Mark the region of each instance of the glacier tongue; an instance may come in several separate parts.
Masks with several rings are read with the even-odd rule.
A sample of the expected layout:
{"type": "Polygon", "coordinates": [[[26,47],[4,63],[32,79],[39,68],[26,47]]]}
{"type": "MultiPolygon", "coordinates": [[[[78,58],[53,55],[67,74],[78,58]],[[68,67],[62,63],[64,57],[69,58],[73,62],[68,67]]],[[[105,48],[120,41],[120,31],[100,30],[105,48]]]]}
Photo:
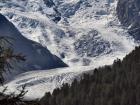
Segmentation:
{"type": "MultiPolygon", "coordinates": [[[[71,84],[72,81],[76,78],[78,81],[81,77],[79,76],[84,72],[93,69],[93,67],[73,67],[69,68],[61,68],[49,70],[44,70],[32,71],[24,73],[21,74],[15,77],[15,79],[10,82],[4,85],[9,87],[7,88],[10,89],[6,92],[8,93],[10,92],[14,92],[18,93],[20,91],[16,91],[19,90],[23,87],[22,86],[26,84],[26,90],[28,90],[28,92],[25,96],[25,100],[26,99],[30,100],[40,98],[46,93],[44,92],[52,92],[55,88],[59,88],[64,84],[62,83],[67,83],[71,84]]],[[[0,87],[1,90],[3,88],[1,87],[0,87]]]]}

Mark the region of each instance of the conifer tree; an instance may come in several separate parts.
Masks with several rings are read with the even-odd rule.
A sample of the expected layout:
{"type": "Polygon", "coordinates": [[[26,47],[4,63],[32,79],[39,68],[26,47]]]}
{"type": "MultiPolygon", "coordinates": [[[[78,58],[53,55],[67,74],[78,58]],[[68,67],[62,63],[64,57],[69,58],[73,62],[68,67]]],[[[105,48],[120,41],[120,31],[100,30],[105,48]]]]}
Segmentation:
{"type": "MultiPolygon", "coordinates": [[[[2,86],[4,82],[4,79],[3,74],[6,72],[12,72],[12,71],[14,68],[11,62],[16,61],[15,64],[16,62],[25,61],[25,57],[22,54],[18,53],[20,54],[16,54],[14,53],[14,49],[12,48],[12,44],[11,42],[15,39],[11,39],[10,37],[0,37],[0,85],[2,86]]],[[[4,90],[0,92],[0,105],[30,105],[26,103],[28,102],[23,101],[24,95],[28,92],[26,91],[25,90],[25,86],[23,86],[20,92],[19,93],[19,94],[12,93],[6,94],[7,89],[8,89],[7,87],[3,89],[4,90]]]]}
{"type": "Polygon", "coordinates": [[[21,61],[25,61],[25,58],[21,53],[17,54],[14,53],[14,49],[12,47],[12,41],[15,40],[9,37],[0,37],[0,83],[3,84],[4,80],[3,73],[6,72],[10,71],[10,70],[14,69],[11,63],[11,62],[16,60],[16,61],[20,62],[21,61]]]}

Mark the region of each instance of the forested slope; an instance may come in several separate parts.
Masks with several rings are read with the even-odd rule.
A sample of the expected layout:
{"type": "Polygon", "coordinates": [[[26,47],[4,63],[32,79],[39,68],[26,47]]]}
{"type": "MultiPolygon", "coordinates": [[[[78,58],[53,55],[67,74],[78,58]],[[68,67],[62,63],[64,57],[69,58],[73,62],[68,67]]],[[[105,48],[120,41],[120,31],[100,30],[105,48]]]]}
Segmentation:
{"type": "Polygon", "coordinates": [[[46,93],[44,97],[40,100],[41,105],[139,105],[140,103],[140,54],[140,47],[136,47],[134,51],[133,51],[122,60],[122,61],[118,59],[114,61],[113,65],[109,66],[99,67],[101,68],[96,69],[91,73],[93,74],[84,74],[81,80],[82,81],[78,81],[76,80],[70,85],[66,84],[65,83],[61,89],[55,89],[51,96],[51,94],[50,93],[46,93]]]}

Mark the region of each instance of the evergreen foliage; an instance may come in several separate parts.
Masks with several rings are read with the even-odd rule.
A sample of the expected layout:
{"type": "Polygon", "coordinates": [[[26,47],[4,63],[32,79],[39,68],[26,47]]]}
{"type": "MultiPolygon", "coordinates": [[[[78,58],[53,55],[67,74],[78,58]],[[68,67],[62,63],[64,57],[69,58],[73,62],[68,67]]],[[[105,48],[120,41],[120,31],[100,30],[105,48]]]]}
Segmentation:
{"type": "Polygon", "coordinates": [[[14,50],[12,47],[12,41],[15,40],[10,38],[10,37],[0,37],[0,83],[3,84],[4,80],[3,73],[14,69],[11,63],[12,62],[16,63],[17,60],[17,62],[24,61],[25,61],[25,58],[22,54],[18,53],[20,54],[16,54],[15,55],[14,50]]]}
{"type": "Polygon", "coordinates": [[[43,105],[140,105],[140,47],[136,47],[134,51],[133,51],[122,60],[122,61],[118,59],[114,61],[113,65],[109,66],[99,67],[101,68],[96,69],[91,73],[93,74],[83,74],[82,78],[79,82],[75,79],[71,85],[67,84],[64,84],[60,89],[58,88],[54,90],[52,94],[48,93],[46,93],[44,97],[40,100],[40,104],[43,105]]]}
{"type": "MultiPolygon", "coordinates": [[[[6,71],[11,72],[14,68],[12,64],[15,63],[17,63],[21,61],[25,61],[25,57],[21,54],[15,54],[14,52],[14,48],[13,50],[11,40],[14,40],[9,37],[0,37],[0,85],[3,85],[4,81],[3,73],[8,72],[6,71]],[[14,63],[11,63],[12,62],[14,63]]],[[[25,86],[23,86],[23,87],[19,93],[19,94],[12,93],[6,94],[7,88],[8,87],[4,88],[4,90],[0,92],[0,105],[38,105],[37,102],[38,101],[25,101],[23,100],[24,96],[27,92],[26,90],[25,92],[25,86]]]]}

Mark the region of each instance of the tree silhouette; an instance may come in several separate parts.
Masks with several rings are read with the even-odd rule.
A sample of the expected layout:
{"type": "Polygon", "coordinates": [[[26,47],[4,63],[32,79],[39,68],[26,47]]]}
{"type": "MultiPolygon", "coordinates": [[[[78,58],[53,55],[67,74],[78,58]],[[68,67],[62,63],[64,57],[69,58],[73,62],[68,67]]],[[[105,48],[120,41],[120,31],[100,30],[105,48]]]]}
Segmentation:
{"type": "MultiPolygon", "coordinates": [[[[13,63],[10,62],[12,62],[16,63],[21,61],[25,61],[25,56],[23,56],[20,52],[19,54],[15,54],[14,51],[12,43],[13,40],[15,40],[9,37],[0,37],[0,85],[2,86],[4,82],[4,78],[3,74],[6,72],[12,72],[13,69],[14,71],[13,63]]],[[[38,105],[36,101],[34,102],[35,101],[30,102],[26,101],[23,100],[24,96],[27,92],[26,90],[25,92],[25,86],[26,88],[25,84],[20,91],[19,94],[15,94],[14,92],[12,93],[6,94],[6,93],[8,89],[7,87],[2,90],[4,91],[0,92],[0,105],[38,105]]]]}
{"type": "Polygon", "coordinates": [[[24,57],[21,53],[17,54],[14,53],[14,48],[13,50],[11,41],[13,40],[15,40],[9,37],[0,37],[0,83],[3,84],[4,80],[3,73],[9,71],[13,69],[13,67],[11,63],[13,61],[21,62],[19,61],[25,61],[25,55],[24,57]]]}
{"type": "Polygon", "coordinates": [[[65,84],[60,88],[59,89],[55,89],[52,94],[48,93],[46,93],[44,97],[40,100],[40,104],[43,105],[140,105],[140,47],[136,47],[134,51],[133,51],[125,57],[122,61],[118,59],[114,61],[113,65],[101,67],[94,69],[92,72],[88,72],[91,74],[83,74],[80,81],[74,80],[72,84],[71,85],[65,84]]]}

